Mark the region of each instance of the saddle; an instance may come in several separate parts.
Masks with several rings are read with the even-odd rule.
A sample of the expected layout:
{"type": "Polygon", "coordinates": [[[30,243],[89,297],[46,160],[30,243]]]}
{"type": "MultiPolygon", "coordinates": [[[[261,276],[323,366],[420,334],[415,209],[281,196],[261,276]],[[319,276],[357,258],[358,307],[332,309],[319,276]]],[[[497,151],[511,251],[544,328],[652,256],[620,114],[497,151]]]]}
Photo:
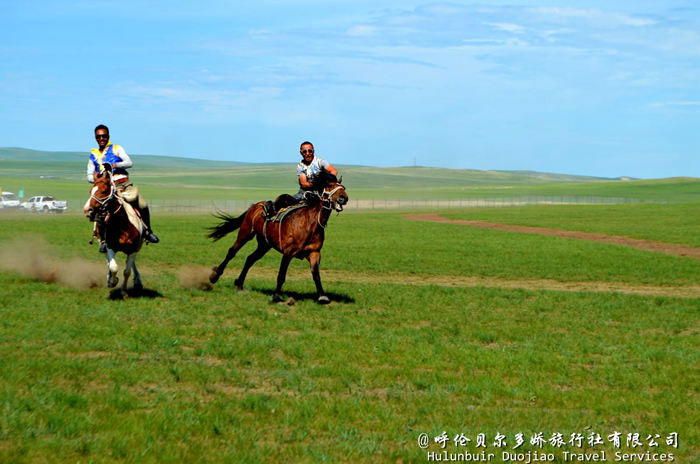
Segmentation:
{"type": "Polygon", "coordinates": [[[271,217],[265,217],[266,222],[282,222],[287,215],[293,211],[307,206],[307,202],[303,201],[289,206],[284,207],[280,209],[271,217]]]}

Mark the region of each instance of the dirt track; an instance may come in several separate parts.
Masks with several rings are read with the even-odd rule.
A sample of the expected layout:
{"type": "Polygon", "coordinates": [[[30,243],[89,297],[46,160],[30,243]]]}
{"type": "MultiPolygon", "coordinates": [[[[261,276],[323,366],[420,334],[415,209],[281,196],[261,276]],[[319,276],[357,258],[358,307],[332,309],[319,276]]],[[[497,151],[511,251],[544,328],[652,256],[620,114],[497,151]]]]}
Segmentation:
{"type": "Polygon", "coordinates": [[[689,246],[643,240],[626,237],[574,231],[525,226],[508,225],[481,221],[455,220],[445,218],[434,213],[418,214],[404,215],[408,220],[446,223],[493,229],[503,230],[524,233],[536,234],[568,238],[602,242],[632,247],[643,250],[700,259],[700,248],[689,246]]]}
{"type": "MultiPolygon", "coordinates": [[[[371,283],[418,286],[467,287],[488,287],[513,289],[605,293],[617,293],[685,298],[700,298],[700,286],[669,287],[638,285],[616,282],[599,282],[595,281],[575,282],[564,282],[548,279],[523,279],[515,280],[490,277],[478,277],[454,275],[438,276],[431,276],[395,273],[391,274],[385,273],[377,274],[321,269],[323,283],[332,282],[371,283]]],[[[252,267],[248,277],[275,280],[277,273],[277,269],[258,268],[252,267]]],[[[286,277],[288,281],[311,280],[310,272],[306,269],[296,268],[290,269],[286,277]]],[[[226,270],[223,278],[233,280],[241,269],[235,266],[226,270]]]]}

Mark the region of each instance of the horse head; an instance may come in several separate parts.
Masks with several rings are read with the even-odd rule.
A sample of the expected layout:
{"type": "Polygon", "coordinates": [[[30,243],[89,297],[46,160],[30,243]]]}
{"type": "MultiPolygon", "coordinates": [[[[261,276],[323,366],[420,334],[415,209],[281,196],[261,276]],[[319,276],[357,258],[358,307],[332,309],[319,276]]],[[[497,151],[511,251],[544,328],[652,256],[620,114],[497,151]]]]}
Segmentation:
{"type": "Polygon", "coordinates": [[[103,171],[94,176],[94,182],[90,192],[89,209],[88,209],[90,221],[94,221],[97,219],[104,219],[108,212],[108,208],[111,202],[115,197],[116,193],[116,189],[112,180],[111,171],[111,166],[105,163],[103,171]]]}
{"type": "Polygon", "coordinates": [[[320,194],[320,198],[324,204],[328,204],[327,208],[336,210],[338,212],[343,211],[344,207],[348,202],[349,198],[346,192],[345,187],[342,183],[342,176],[339,180],[333,174],[326,174],[325,184],[320,194]]]}

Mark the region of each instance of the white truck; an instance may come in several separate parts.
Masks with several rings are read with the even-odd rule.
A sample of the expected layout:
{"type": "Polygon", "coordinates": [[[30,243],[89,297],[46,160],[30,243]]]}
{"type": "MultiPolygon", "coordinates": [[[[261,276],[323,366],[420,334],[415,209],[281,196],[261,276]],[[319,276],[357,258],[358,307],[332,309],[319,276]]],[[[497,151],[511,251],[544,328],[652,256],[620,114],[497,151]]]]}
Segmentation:
{"type": "Polygon", "coordinates": [[[8,208],[15,209],[20,206],[20,202],[17,195],[11,192],[4,191],[1,195],[0,202],[0,209],[8,208]]]}
{"type": "Polygon", "coordinates": [[[67,201],[58,201],[52,196],[34,196],[20,205],[28,211],[48,213],[61,213],[67,209],[67,201]]]}

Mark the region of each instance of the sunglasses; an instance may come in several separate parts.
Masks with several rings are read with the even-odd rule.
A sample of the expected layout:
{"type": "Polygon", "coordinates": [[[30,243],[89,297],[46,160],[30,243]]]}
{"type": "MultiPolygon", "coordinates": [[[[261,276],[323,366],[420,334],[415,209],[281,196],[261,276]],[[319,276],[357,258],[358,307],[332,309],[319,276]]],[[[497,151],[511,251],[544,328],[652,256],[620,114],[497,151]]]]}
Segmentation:
{"type": "Polygon", "coordinates": [[[308,149],[306,150],[302,150],[301,153],[304,154],[313,154],[314,152],[314,150],[312,149],[308,149]]]}
{"type": "Polygon", "coordinates": [[[97,139],[101,139],[104,138],[109,139],[109,135],[107,134],[97,134],[99,135],[95,135],[96,140],[97,139]]]}

